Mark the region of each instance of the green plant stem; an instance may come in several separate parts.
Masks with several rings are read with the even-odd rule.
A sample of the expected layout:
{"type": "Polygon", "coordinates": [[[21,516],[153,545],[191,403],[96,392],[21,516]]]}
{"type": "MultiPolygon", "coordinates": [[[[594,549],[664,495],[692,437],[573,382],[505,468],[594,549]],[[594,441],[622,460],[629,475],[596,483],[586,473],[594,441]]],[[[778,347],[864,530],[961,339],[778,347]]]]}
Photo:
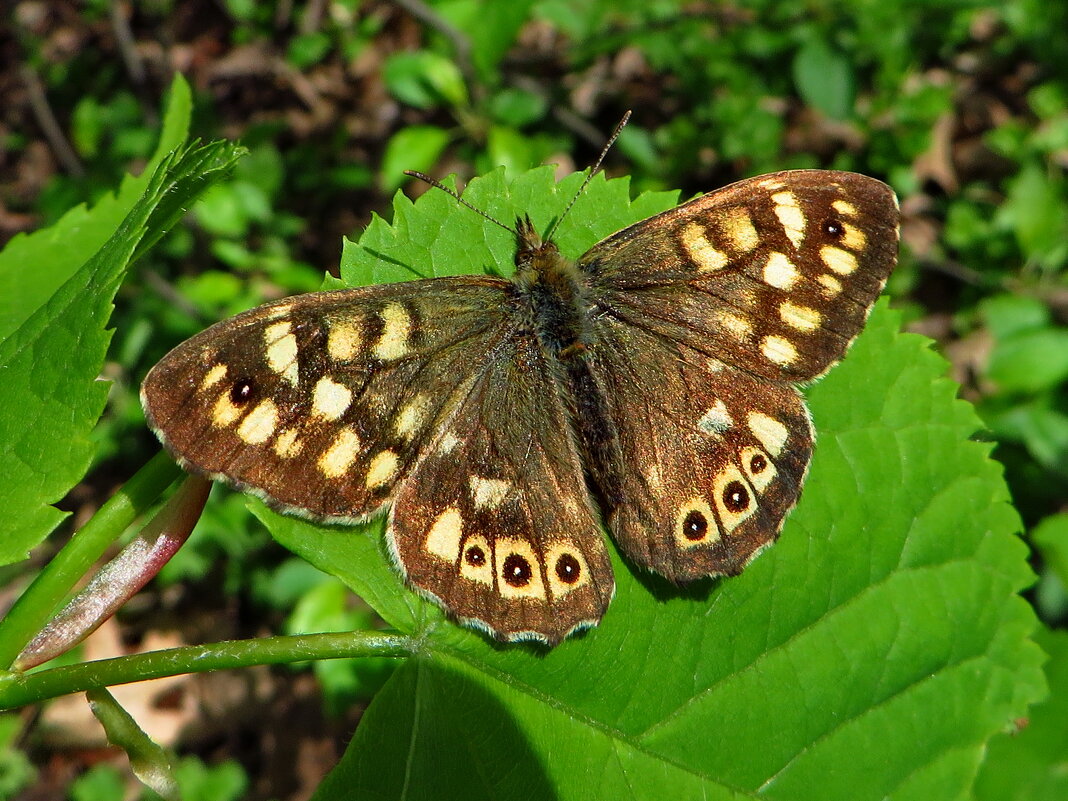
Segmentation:
{"type": "Polygon", "coordinates": [[[9,666],[71,592],[75,584],[102,555],[111,543],[158,499],[162,492],[181,475],[181,469],[162,451],[137,472],[71,539],[68,543],[42,570],[0,623],[0,665],[9,666]]]}
{"type": "Polygon", "coordinates": [[[168,649],[42,670],[36,672],[0,674],[0,709],[8,709],[83,690],[188,673],[230,669],[265,664],[280,664],[322,659],[361,657],[409,657],[415,649],[412,639],[404,635],[373,632],[343,632],[250,639],[168,649]]]}

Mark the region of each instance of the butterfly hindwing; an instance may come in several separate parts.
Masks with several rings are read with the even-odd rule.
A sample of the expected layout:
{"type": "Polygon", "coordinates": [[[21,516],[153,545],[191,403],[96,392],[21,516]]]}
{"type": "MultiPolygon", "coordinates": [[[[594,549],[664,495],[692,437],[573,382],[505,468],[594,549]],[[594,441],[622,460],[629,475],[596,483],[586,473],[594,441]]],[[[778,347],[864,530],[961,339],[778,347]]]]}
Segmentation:
{"type": "Polygon", "coordinates": [[[397,482],[410,470],[427,435],[474,379],[469,367],[473,355],[492,348],[503,332],[503,281],[488,277],[433,279],[443,292],[426,293],[427,282],[419,281],[299,296],[255,309],[213,326],[174,349],[151,370],[142,387],[142,399],[150,425],[185,467],[260,495],[275,506],[323,520],[350,521],[364,519],[387,503],[397,482]]]}
{"type": "Polygon", "coordinates": [[[460,617],[504,639],[535,639],[554,644],[574,630],[598,623],[614,592],[614,581],[601,526],[585,484],[578,451],[552,369],[533,334],[520,331],[504,339],[496,350],[481,355],[478,379],[441,426],[395,499],[386,536],[390,549],[409,582],[460,617]]]}
{"type": "Polygon", "coordinates": [[[898,214],[894,192],[877,180],[852,173],[815,170],[802,170],[771,174],[738,182],[634,225],[598,243],[580,259],[579,266],[589,277],[598,308],[630,325],[688,345],[753,374],[784,381],[805,381],[819,376],[840,359],[863,325],[896,260],[898,214]]]}
{"type": "Polygon", "coordinates": [[[620,471],[623,501],[608,513],[608,525],[617,544],[631,561],[679,583],[709,576],[738,573],[763,548],[774,541],[788,512],[798,499],[811,454],[813,435],[804,402],[795,388],[750,374],[687,347],[607,318],[599,323],[594,365],[605,387],[625,466],[620,471]]]}

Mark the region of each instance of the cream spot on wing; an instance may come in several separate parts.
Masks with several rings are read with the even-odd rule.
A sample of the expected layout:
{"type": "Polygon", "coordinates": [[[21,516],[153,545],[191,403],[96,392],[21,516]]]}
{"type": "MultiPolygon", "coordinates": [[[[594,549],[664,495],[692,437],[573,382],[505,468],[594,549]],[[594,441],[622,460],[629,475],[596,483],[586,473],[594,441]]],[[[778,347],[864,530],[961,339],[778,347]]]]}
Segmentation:
{"type": "Polygon", "coordinates": [[[773,481],[777,474],[777,469],[768,456],[761,449],[751,446],[743,449],[739,454],[739,459],[746,476],[757,492],[762,492],[773,481]]]}
{"type": "Polygon", "coordinates": [[[722,435],[733,426],[734,422],[727,408],[722,399],[717,398],[698,421],[697,426],[701,431],[714,436],[722,435]]]}
{"type": "Polygon", "coordinates": [[[824,245],[820,250],[820,256],[826,266],[833,271],[841,275],[849,275],[856,271],[858,264],[855,256],[851,253],[840,248],[824,245]]]}
{"type": "Polygon", "coordinates": [[[318,460],[318,465],[320,469],[327,477],[334,478],[344,475],[357,457],[362,447],[361,441],[357,433],[350,427],[345,427],[340,430],[331,444],[318,460]]]}
{"type": "Polygon", "coordinates": [[[394,430],[397,437],[409,440],[420,430],[425,421],[429,405],[429,399],[426,395],[418,394],[407,403],[398,413],[395,421],[394,430]]]}
{"type": "Polygon", "coordinates": [[[446,432],[441,439],[438,450],[441,455],[448,455],[460,444],[460,440],[451,432],[446,432]]]}
{"type": "Polygon", "coordinates": [[[717,359],[709,357],[706,362],[706,369],[711,374],[715,374],[720,372],[726,368],[723,362],[717,359]]]}
{"type": "Polygon", "coordinates": [[[492,587],[493,583],[493,569],[491,561],[491,551],[485,537],[476,534],[466,538],[463,543],[463,552],[460,562],[460,573],[462,577],[492,587]]]}
{"type": "Polygon", "coordinates": [[[867,244],[867,238],[864,232],[857,227],[849,223],[840,223],[844,231],[841,241],[848,248],[859,251],[865,248],[867,244]]]}
{"type": "Polygon", "coordinates": [[[761,345],[761,351],[769,361],[782,366],[788,366],[797,360],[797,350],[790,341],[782,337],[774,335],[764,336],[761,345]]]}
{"type": "Polygon", "coordinates": [[[298,349],[296,337],[291,332],[291,323],[287,321],[281,321],[268,326],[265,330],[264,337],[267,362],[271,370],[280,375],[292,386],[297,386],[299,379],[299,372],[297,359],[298,349]]]}
{"type": "Polygon", "coordinates": [[[220,363],[214,365],[203,378],[199,387],[199,391],[203,392],[209,389],[227,376],[228,369],[227,365],[220,363]]]}
{"type": "Polygon", "coordinates": [[[794,329],[805,332],[811,332],[820,326],[823,317],[818,311],[809,307],[797,305],[785,300],[780,306],[779,310],[782,321],[794,329]]]}
{"type": "Polygon", "coordinates": [[[238,436],[248,444],[262,444],[274,433],[278,422],[278,411],[276,405],[271,400],[264,400],[255,407],[242,421],[237,430],[238,436]]]}
{"type": "Polygon", "coordinates": [[[747,425],[754,436],[768,453],[774,458],[780,455],[788,438],[788,430],[781,422],[761,412],[750,412],[747,417],[747,425]]]}
{"type": "Polygon", "coordinates": [[[746,253],[757,247],[760,243],[759,235],[753,225],[751,217],[747,209],[740,207],[734,207],[726,210],[721,218],[717,221],[722,233],[736,250],[742,253],[746,253]]]}
{"type": "Polygon", "coordinates": [[[427,552],[434,556],[451,563],[455,561],[459,555],[461,541],[463,533],[463,519],[458,507],[451,506],[447,508],[436,517],[427,534],[425,545],[427,552]]]}
{"type": "Polygon", "coordinates": [[[804,238],[806,226],[805,216],[800,207],[797,198],[791,191],[777,193],[772,195],[772,200],[775,204],[774,210],[788,237],[795,248],[799,248],[804,238]]]}
{"type": "Polygon", "coordinates": [[[548,577],[550,590],[554,599],[562,598],[570,592],[590,583],[590,578],[588,566],[581,552],[570,543],[554,541],[548,547],[546,555],[546,573],[548,577]]]}
{"type": "Polygon", "coordinates": [[[764,266],[763,275],[764,282],[779,289],[790,290],[802,276],[792,261],[780,252],[771,252],[764,266]]]}
{"type": "Polygon", "coordinates": [[[359,323],[355,320],[344,318],[334,318],[329,321],[329,328],[327,340],[327,352],[331,359],[339,361],[349,361],[355,358],[360,353],[362,342],[362,332],[359,323]]]}
{"type": "Polygon", "coordinates": [[[373,489],[383,485],[390,481],[396,475],[399,464],[398,455],[391,448],[378,453],[372,459],[367,474],[365,482],[367,489],[373,489]]]}
{"type": "Polygon", "coordinates": [[[842,199],[837,199],[831,203],[833,209],[846,216],[855,217],[858,213],[857,208],[851,203],[842,199]]]}
{"type": "Polygon", "coordinates": [[[719,325],[725,329],[738,339],[747,339],[752,332],[752,325],[748,320],[741,316],[725,311],[721,311],[716,314],[716,319],[719,325]]]}
{"type": "Polygon", "coordinates": [[[546,594],[540,560],[536,557],[533,547],[528,541],[515,538],[499,538],[495,544],[495,563],[498,580],[497,584],[499,593],[505,598],[535,598],[545,600],[546,594]]]}
{"type": "Polygon", "coordinates": [[[675,527],[675,541],[678,546],[685,549],[713,544],[719,540],[721,535],[716,519],[710,506],[703,497],[695,497],[680,506],[676,516],[675,527]]]}
{"type": "Polygon", "coordinates": [[[833,298],[842,292],[843,287],[840,281],[834,276],[827,274],[821,274],[816,280],[824,290],[823,294],[829,298],[833,298]]]}
{"type": "Polygon", "coordinates": [[[336,420],[343,416],[349,407],[352,399],[352,392],[347,387],[324,376],[317,382],[313,392],[312,413],[318,417],[328,420],[336,420]]]}
{"type": "Polygon", "coordinates": [[[374,346],[373,353],[375,358],[385,361],[394,360],[405,356],[409,351],[409,340],[412,322],[410,314],[405,307],[398,303],[388,303],[382,311],[383,329],[380,337],[374,346]]]}
{"type": "Polygon", "coordinates": [[[662,484],[661,473],[658,465],[652,464],[645,473],[646,484],[655,492],[659,492],[662,488],[662,484]]]}
{"type": "Polygon", "coordinates": [[[212,410],[212,422],[215,427],[221,428],[231,425],[239,419],[244,412],[243,408],[236,405],[232,402],[229,392],[223,392],[217,400],[212,410]]]}
{"type": "Polygon", "coordinates": [[[713,479],[713,492],[719,517],[725,534],[730,534],[742,523],[756,512],[757,502],[752,489],[739,469],[733,464],[729,464],[713,479]]]}
{"type": "Polygon", "coordinates": [[[471,476],[469,482],[471,492],[476,509],[488,508],[495,509],[499,507],[507,497],[508,493],[512,490],[512,484],[505,480],[484,478],[476,476],[471,476]]]}
{"type": "Polygon", "coordinates": [[[772,192],[783,189],[785,185],[780,180],[772,178],[765,178],[757,182],[759,186],[767,190],[772,192]]]}
{"type": "Polygon", "coordinates": [[[279,457],[287,459],[293,458],[301,452],[303,448],[303,442],[298,439],[299,431],[295,428],[290,428],[284,430],[279,434],[274,443],[273,448],[275,452],[279,457]]]}
{"type": "Polygon", "coordinates": [[[271,309],[267,316],[267,319],[273,320],[281,318],[287,315],[292,308],[293,304],[290,302],[283,302],[271,309]]]}
{"type": "Polygon", "coordinates": [[[700,271],[717,271],[728,265],[728,258],[723,252],[715,248],[707,238],[704,227],[695,223],[691,223],[682,230],[681,239],[684,247],[690,256],[696,263],[700,271]]]}

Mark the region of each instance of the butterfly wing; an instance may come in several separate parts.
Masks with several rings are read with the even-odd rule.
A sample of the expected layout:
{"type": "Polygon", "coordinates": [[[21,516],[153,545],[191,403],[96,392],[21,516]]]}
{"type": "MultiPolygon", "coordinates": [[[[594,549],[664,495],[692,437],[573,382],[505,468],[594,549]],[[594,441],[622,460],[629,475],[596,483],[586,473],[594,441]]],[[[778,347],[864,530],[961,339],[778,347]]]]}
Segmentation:
{"type": "Polygon", "coordinates": [[[596,245],[578,263],[589,279],[593,302],[591,364],[605,390],[623,464],[607,471],[622,488],[608,518],[614,537],[631,560],[677,581],[737,572],[778,535],[783,519],[799,498],[814,438],[804,402],[793,384],[818,377],[841,358],[862,327],[896,260],[898,215],[894,193],[879,181],[850,173],[796,170],[743,181],[623,230],[596,245]]]}
{"type": "Polygon", "coordinates": [[[679,583],[713,575],[737,574],[761,549],[775,541],[784,519],[798,499],[811,454],[813,434],[805,404],[795,388],[734,368],[685,345],[607,317],[599,326],[593,366],[605,388],[610,415],[616,427],[624,464],[618,475],[623,501],[609,511],[608,520],[614,539],[630,560],[679,583]]]}
{"type": "Polygon", "coordinates": [[[582,467],[551,366],[533,334],[518,330],[484,358],[485,369],[454,408],[399,491],[391,511],[387,541],[398,565],[412,583],[458,617],[506,640],[533,639],[554,644],[573,631],[598,623],[615,591],[612,570],[600,524],[585,484],[582,467]]]}
{"type": "Polygon", "coordinates": [[[387,504],[400,480],[411,470],[427,433],[448,416],[474,380],[473,359],[494,348],[506,329],[505,282],[489,277],[460,277],[420,281],[298,296],[260,307],[217,324],[175,348],[150,371],[142,386],[142,401],[149,424],[184,467],[259,495],[278,508],[319,519],[339,522],[363,520],[387,504]]]}
{"type": "Polygon", "coordinates": [[[803,381],[818,377],[842,357],[863,324],[897,259],[897,201],[891,189],[877,180],[852,173],[816,170],[801,170],[776,173],[742,181],[629,227],[599,243],[582,257],[579,266],[589,277],[599,312],[702,351],[746,372],[776,380],[803,381]]]}
{"type": "Polygon", "coordinates": [[[506,282],[490,277],[455,277],[299,296],[263,306],[218,324],[175,348],[146,376],[141,397],[151,427],[184,467],[261,496],[277,508],[323,520],[350,522],[365,519],[393,501],[387,540],[396,562],[411,584],[459,617],[507,639],[532,638],[554,643],[573,630],[600,620],[614,588],[610,562],[550,367],[531,332],[522,333],[506,282]]]}

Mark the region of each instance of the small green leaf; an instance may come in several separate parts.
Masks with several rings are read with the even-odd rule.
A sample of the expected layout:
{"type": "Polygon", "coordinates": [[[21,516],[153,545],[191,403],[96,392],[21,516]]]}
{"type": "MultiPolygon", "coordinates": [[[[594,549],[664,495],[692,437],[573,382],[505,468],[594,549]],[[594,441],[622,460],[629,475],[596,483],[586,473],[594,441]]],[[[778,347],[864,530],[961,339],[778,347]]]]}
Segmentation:
{"type": "Polygon", "coordinates": [[[467,89],[458,67],[449,59],[429,51],[398,52],[387,59],[383,73],[387,88],[399,101],[421,108],[429,108],[440,103],[455,107],[465,105],[467,101],[467,89]]]}
{"type": "Polygon", "coordinates": [[[1011,336],[1026,331],[1043,328],[1051,323],[1050,307],[1035,298],[1014,294],[1004,293],[986,298],[981,302],[980,307],[987,324],[996,339],[1003,340],[1011,336]]]}
{"type": "MultiPolygon", "coordinates": [[[[1045,518],[1031,531],[1031,540],[1042,555],[1043,560],[1056,572],[1064,586],[1068,586],[1068,513],[1060,513],[1045,518]]],[[[1068,760],[1068,751],[1064,755],[1068,760]]]]}
{"type": "Polygon", "coordinates": [[[427,172],[432,168],[450,141],[450,134],[441,128],[421,125],[403,128],[393,135],[386,147],[381,166],[381,184],[384,191],[393,191],[410,179],[404,174],[405,170],[427,172]]]}
{"type": "Polygon", "coordinates": [[[808,104],[818,109],[832,119],[841,120],[848,119],[852,115],[855,93],[855,81],[851,65],[847,58],[822,39],[812,37],[797,52],[793,65],[794,81],[800,96],[808,104]]]}
{"type": "Polygon", "coordinates": [[[1027,331],[998,341],[990,359],[988,374],[1004,391],[1034,392],[1053,387],[1068,378],[1068,328],[1049,328],[1035,331],[1027,331]]]}

